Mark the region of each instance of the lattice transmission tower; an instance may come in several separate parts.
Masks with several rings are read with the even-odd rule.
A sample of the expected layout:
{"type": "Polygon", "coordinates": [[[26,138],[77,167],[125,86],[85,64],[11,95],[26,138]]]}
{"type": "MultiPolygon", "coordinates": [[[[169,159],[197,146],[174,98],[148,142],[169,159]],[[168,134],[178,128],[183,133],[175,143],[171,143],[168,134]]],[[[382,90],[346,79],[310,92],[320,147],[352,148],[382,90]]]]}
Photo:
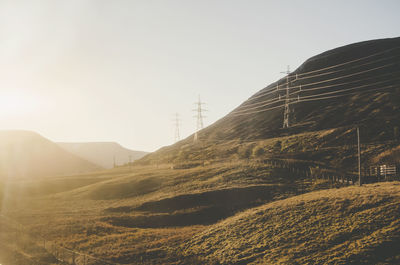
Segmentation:
{"type": "Polygon", "coordinates": [[[198,138],[198,131],[204,128],[203,118],[205,118],[205,116],[203,116],[203,112],[207,110],[203,108],[202,105],[206,104],[202,102],[199,94],[198,101],[199,102],[195,102],[196,108],[192,110],[198,113],[193,117],[197,119],[196,133],[195,131],[194,140],[195,142],[198,138]]]}
{"type": "Polygon", "coordinates": [[[175,129],[175,137],[174,139],[175,143],[179,141],[180,139],[180,122],[179,113],[175,113],[174,123],[175,129]]]}
{"type": "Polygon", "coordinates": [[[290,67],[288,64],[287,69],[285,72],[280,72],[287,74],[286,79],[286,91],[285,104],[284,115],[283,124],[283,128],[287,128],[289,127],[290,113],[290,100],[289,96],[290,96],[289,92],[290,88],[290,67]]]}

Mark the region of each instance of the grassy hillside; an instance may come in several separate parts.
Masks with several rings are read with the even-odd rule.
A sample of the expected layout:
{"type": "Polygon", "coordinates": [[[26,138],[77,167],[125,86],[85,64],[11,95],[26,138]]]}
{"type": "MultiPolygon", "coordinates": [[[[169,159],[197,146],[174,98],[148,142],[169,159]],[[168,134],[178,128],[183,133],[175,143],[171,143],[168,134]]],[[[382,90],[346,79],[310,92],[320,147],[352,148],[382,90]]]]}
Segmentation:
{"type": "MultiPolygon", "coordinates": [[[[156,171],[154,167],[135,168],[134,173],[122,168],[100,174],[83,175],[72,178],[50,178],[42,181],[42,185],[32,183],[25,186],[25,195],[5,203],[13,207],[2,208],[3,212],[22,223],[32,234],[45,237],[49,241],[105,260],[127,264],[210,264],[308,264],[361,264],[397,264],[399,260],[397,246],[400,236],[399,214],[400,182],[383,183],[327,189],[336,185],[324,180],[307,180],[285,170],[273,170],[265,166],[243,162],[235,165],[218,165],[178,170],[160,166],[156,171]],[[50,186],[57,187],[59,182],[64,189],[52,190],[50,186]],[[45,186],[37,193],[28,192],[45,186]],[[81,185],[73,186],[81,179],[81,185]]],[[[14,187],[8,186],[11,191],[17,192],[21,186],[14,182],[14,187]]]]}
{"type": "Polygon", "coordinates": [[[29,236],[25,233],[19,230],[17,225],[1,215],[0,216],[0,264],[23,264],[27,265],[44,264],[56,264],[54,257],[47,252],[40,246],[36,244],[36,242],[32,241],[29,236]]]}
{"type": "Polygon", "coordinates": [[[83,172],[95,171],[102,168],[94,164],[65,151],[56,144],[48,140],[36,133],[27,131],[0,131],[0,178],[18,177],[29,178],[43,176],[65,175],[83,172]]]}
{"type": "Polygon", "coordinates": [[[115,165],[121,165],[126,164],[133,161],[141,158],[147,154],[147,152],[131,150],[123,147],[117,143],[111,142],[88,142],[86,143],[56,143],[60,146],[67,151],[85,159],[104,168],[112,168],[114,165],[114,157],[115,159],[115,165]]]}
{"type": "Polygon", "coordinates": [[[356,124],[365,126],[364,134],[374,140],[392,139],[400,135],[395,135],[394,128],[399,126],[398,120],[400,93],[400,82],[398,75],[400,68],[400,38],[393,38],[361,42],[337,48],[312,57],[289,75],[292,110],[289,129],[282,129],[286,78],[283,78],[261,90],[247,100],[225,117],[201,132],[200,137],[206,140],[225,139],[249,139],[268,138],[285,135],[347,126],[356,124]],[[338,97],[315,100],[310,99],[322,98],[336,95],[338,97]],[[276,106],[281,106],[275,109],[265,110],[276,106]]]}
{"type": "Polygon", "coordinates": [[[212,261],[217,261],[223,264],[400,264],[400,182],[395,183],[383,183],[358,187],[352,187],[314,192],[267,204],[241,213],[208,228],[183,244],[182,250],[186,255],[200,257],[212,261]]]}
{"type": "Polygon", "coordinates": [[[254,161],[243,160],[229,163],[219,163],[186,169],[172,169],[169,165],[134,167],[131,172],[127,167],[92,174],[64,177],[39,179],[30,182],[22,181],[13,181],[7,183],[1,211],[22,223],[34,234],[46,237],[49,241],[58,242],[68,248],[72,248],[106,259],[129,264],[142,260],[147,264],[170,263],[182,259],[181,255],[175,251],[179,244],[188,239],[195,233],[202,231],[208,226],[246,209],[276,200],[318,189],[331,187],[335,185],[325,181],[311,181],[299,174],[278,166],[270,166],[254,161]]]}
{"type": "MultiPolygon", "coordinates": [[[[171,162],[183,160],[209,159],[209,153],[214,157],[228,157],[240,153],[239,147],[249,142],[265,141],[267,139],[276,139],[282,142],[288,137],[297,135],[298,151],[327,147],[350,146],[355,144],[355,127],[360,126],[362,144],[399,142],[400,138],[399,104],[400,100],[400,38],[394,38],[362,42],[334,49],[313,57],[305,62],[289,76],[290,84],[290,128],[282,128],[286,87],[286,78],[283,78],[261,90],[220,120],[199,132],[199,141],[194,142],[192,136],[169,147],[165,147],[141,160],[144,163],[171,162]],[[329,138],[317,136],[310,144],[308,134],[323,134],[327,130],[334,130],[329,138]]],[[[326,160],[326,155],[315,155],[317,159],[326,160]]],[[[303,158],[303,154],[296,154],[299,159],[303,158]]],[[[391,144],[386,148],[393,148],[396,144],[391,144]]]]}
{"type": "Polygon", "coordinates": [[[357,150],[356,125],[360,127],[362,170],[381,162],[399,163],[399,95],[398,84],[400,38],[360,43],[339,48],[311,58],[292,74],[306,79],[291,80],[294,87],[300,84],[309,89],[318,89],[321,84],[325,87],[317,93],[329,93],[344,89],[348,91],[339,97],[312,101],[314,90],[290,91],[302,95],[303,100],[293,101],[290,129],[282,129],[283,110],[279,100],[274,103],[275,109],[263,111],[265,101],[275,100],[281,90],[272,90],[277,85],[284,86],[283,79],[259,92],[224,118],[201,131],[195,143],[191,137],[143,157],[132,166],[73,176],[38,178],[34,181],[8,180],[3,182],[1,212],[17,220],[33,233],[44,237],[55,244],[95,256],[108,261],[128,264],[332,264],[399,264],[399,250],[393,247],[399,245],[399,206],[400,184],[395,182],[346,187],[348,183],[335,183],[320,176],[354,176],[357,172],[357,150]],[[365,57],[372,59],[364,61],[356,59],[365,57]],[[378,52],[380,56],[368,57],[378,52]]]}

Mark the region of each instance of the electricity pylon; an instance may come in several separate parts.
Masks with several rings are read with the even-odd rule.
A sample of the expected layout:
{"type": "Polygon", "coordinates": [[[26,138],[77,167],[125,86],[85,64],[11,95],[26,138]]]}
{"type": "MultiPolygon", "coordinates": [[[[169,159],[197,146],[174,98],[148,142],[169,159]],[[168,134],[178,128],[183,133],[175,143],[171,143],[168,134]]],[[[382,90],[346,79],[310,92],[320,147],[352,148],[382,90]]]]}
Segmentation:
{"type": "Polygon", "coordinates": [[[193,117],[197,118],[197,122],[196,131],[194,136],[194,140],[195,142],[198,138],[198,131],[202,129],[203,129],[204,125],[203,122],[203,118],[205,118],[205,116],[203,116],[202,112],[207,110],[202,108],[202,105],[206,103],[202,103],[201,100],[201,99],[199,94],[198,101],[199,102],[193,103],[196,105],[196,109],[194,109],[192,110],[198,113],[193,117]]]}
{"type": "Polygon", "coordinates": [[[290,87],[289,86],[289,74],[291,73],[290,70],[290,66],[288,64],[287,68],[287,71],[285,72],[280,72],[287,74],[286,79],[286,91],[285,106],[284,113],[283,128],[287,128],[289,127],[290,109],[289,104],[290,106],[289,91],[290,87]]]}
{"type": "Polygon", "coordinates": [[[179,128],[180,124],[179,114],[177,113],[175,113],[174,125],[175,127],[175,142],[178,142],[180,139],[180,132],[179,128]]]}

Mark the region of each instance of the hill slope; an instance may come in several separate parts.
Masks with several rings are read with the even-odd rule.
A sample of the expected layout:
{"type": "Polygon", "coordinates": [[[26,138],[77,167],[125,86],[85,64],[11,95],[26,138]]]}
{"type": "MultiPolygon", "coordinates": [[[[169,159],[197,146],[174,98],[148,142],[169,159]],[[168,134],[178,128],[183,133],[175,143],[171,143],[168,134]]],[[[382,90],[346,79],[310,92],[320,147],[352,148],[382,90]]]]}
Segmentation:
{"type": "Polygon", "coordinates": [[[63,175],[97,170],[102,168],[94,164],[78,157],[68,152],[61,148],[56,144],[50,141],[36,133],[27,131],[0,131],[0,177],[33,177],[46,176],[63,175]]]}
{"type": "Polygon", "coordinates": [[[122,165],[128,163],[130,158],[132,162],[133,161],[141,158],[147,154],[147,152],[140,151],[136,151],[125,148],[117,143],[113,142],[98,142],[76,143],[70,143],[65,142],[57,144],[64,149],[74,154],[100,166],[106,168],[112,168],[114,165],[114,156],[116,165],[122,165]]]}
{"type": "MultiPolygon", "coordinates": [[[[319,190],[350,185],[343,182],[334,182],[332,176],[353,176],[357,165],[357,150],[354,120],[360,121],[362,149],[361,147],[362,166],[383,161],[398,162],[398,135],[395,130],[399,122],[398,90],[395,72],[400,70],[394,47],[400,47],[399,39],[389,39],[356,44],[336,49],[312,58],[295,72],[303,75],[297,77],[309,77],[309,71],[322,70],[313,73],[312,83],[323,81],[329,76],[333,81],[308,86],[305,78],[301,94],[304,100],[317,99],[313,101],[292,102],[291,109],[297,109],[290,117],[290,129],[282,129],[283,108],[275,101],[276,109],[263,110],[267,100],[274,99],[266,88],[227,116],[199,133],[199,141],[194,142],[191,137],[151,154],[135,162],[133,167],[119,167],[106,171],[71,177],[50,178],[29,183],[16,181],[7,186],[7,192],[16,198],[6,198],[2,211],[22,223],[33,233],[41,234],[50,241],[62,242],[65,247],[92,254],[111,263],[136,264],[242,264],[251,263],[278,264],[354,264],[365,263],[398,264],[398,252],[391,247],[399,245],[399,182],[313,192],[319,190]],[[312,90],[305,92],[305,88],[323,90],[330,98],[313,97],[312,90]],[[369,91],[368,84],[385,84],[383,90],[369,91]],[[340,97],[331,98],[331,88],[340,89],[340,97]],[[375,60],[390,60],[390,68],[381,64],[375,60]],[[344,88],[334,82],[355,82],[344,88]],[[375,59],[366,63],[358,59],[366,57],[375,59]],[[379,72],[369,71],[372,66],[386,71],[379,72]],[[235,115],[244,108],[248,109],[245,115],[235,115]],[[370,55],[378,53],[387,55],[377,58],[370,55]],[[257,112],[249,113],[250,108],[257,107],[257,112]],[[359,64],[346,63],[350,60],[359,64]],[[365,73],[362,77],[357,71],[365,73]]],[[[269,88],[285,83],[284,78],[269,88]]]]}
{"type": "Polygon", "coordinates": [[[370,185],[362,187],[351,187],[314,192],[267,204],[244,212],[221,222],[196,235],[185,243],[182,249],[186,255],[204,258],[210,261],[217,261],[223,264],[393,264],[400,264],[400,204],[400,182],[370,185]]]}
{"type": "Polygon", "coordinates": [[[223,158],[238,152],[237,148],[229,148],[230,142],[243,143],[296,135],[330,129],[336,129],[332,133],[330,138],[308,144],[310,139],[298,137],[297,142],[300,146],[298,151],[309,148],[313,149],[317,146],[322,147],[336,147],[340,145],[354,145],[355,133],[354,128],[360,126],[362,143],[370,143],[396,141],[400,140],[400,104],[400,77],[400,38],[394,38],[369,41],[353,44],[328,51],[309,59],[287,77],[269,85],[251,97],[230,113],[215,123],[199,132],[199,141],[193,142],[192,136],[174,145],[160,149],[146,157],[143,162],[161,161],[170,162],[178,161],[180,156],[187,160],[207,159],[212,149],[215,157],[223,158]],[[289,128],[283,128],[283,121],[286,96],[287,80],[289,80],[289,128]]]}
{"type": "Polygon", "coordinates": [[[206,139],[229,139],[233,138],[250,139],[267,138],[284,135],[347,126],[351,126],[355,124],[364,125],[372,137],[382,139],[393,139],[393,128],[400,125],[398,119],[400,108],[398,103],[400,99],[400,38],[393,38],[361,42],[337,48],[310,58],[297,69],[289,75],[290,108],[289,129],[282,129],[284,107],[286,91],[286,77],[269,85],[251,97],[225,117],[202,132],[202,137],[206,139]]]}

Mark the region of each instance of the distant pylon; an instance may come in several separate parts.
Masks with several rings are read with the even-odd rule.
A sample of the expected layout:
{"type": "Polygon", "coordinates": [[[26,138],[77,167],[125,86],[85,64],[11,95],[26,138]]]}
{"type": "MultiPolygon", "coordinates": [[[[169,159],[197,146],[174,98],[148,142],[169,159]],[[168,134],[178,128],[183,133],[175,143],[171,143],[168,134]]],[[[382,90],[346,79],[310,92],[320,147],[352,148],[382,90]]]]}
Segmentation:
{"type": "Polygon", "coordinates": [[[290,66],[288,64],[287,68],[287,71],[285,72],[280,72],[287,74],[286,79],[286,91],[285,106],[284,113],[283,128],[287,128],[289,127],[290,109],[289,104],[290,106],[289,91],[290,87],[289,86],[289,74],[291,73],[290,70],[290,66]]]}
{"type": "Polygon", "coordinates": [[[179,113],[175,113],[174,126],[175,124],[175,142],[178,142],[180,139],[180,133],[179,128],[180,124],[179,113]]]}
{"type": "Polygon", "coordinates": [[[205,116],[203,116],[202,112],[207,110],[202,108],[202,105],[206,103],[202,103],[201,101],[200,94],[198,97],[198,102],[194,103],[196,105],[196,109],[192,110],[198,113],[193,117],[197,118],[197,122],[196,131],[194,137],[195,142],[198,138],[198,131],[202,129],[203,129],[204,125],[203,122],[203,118],[205,118],[205,116]]]}

